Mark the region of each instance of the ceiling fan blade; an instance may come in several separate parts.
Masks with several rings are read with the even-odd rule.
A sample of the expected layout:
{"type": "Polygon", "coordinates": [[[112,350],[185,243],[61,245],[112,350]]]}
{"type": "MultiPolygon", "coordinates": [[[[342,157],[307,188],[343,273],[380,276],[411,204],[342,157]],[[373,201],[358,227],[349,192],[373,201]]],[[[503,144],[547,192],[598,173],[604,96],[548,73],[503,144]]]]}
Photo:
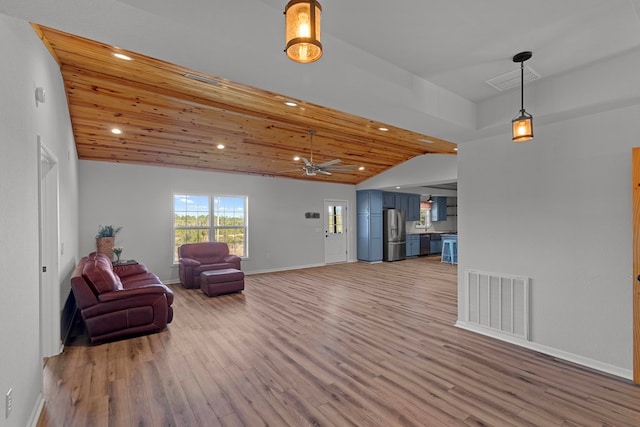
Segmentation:
{"type": "Polygon", "coordinates": [[[334,165],[342,161],[339,159],[335,159],[333,160],[316,165],[318,167],[323,168],[334,165]]]}
{"type": "Polygon", "coordinates": [[[316,172],[321,174],[330,176],[333,175],[329,172],[325,170],[321,169],[317,169],[317,171],[316,172]]]}
{"type": "Polygon", "coordinates": [[[337,171],[351,171],[358,168],[358,165],[339,165],[335,166],[330,166],[323,168],[326,170],[339,172],[337,171]]]}
{"type": "Polygon", "coordinates": [[[312,166],[312,164],[309,160],[304,157],[300,157],[300,159],[306,164],[304,165],[311,166],[312,166]]]}

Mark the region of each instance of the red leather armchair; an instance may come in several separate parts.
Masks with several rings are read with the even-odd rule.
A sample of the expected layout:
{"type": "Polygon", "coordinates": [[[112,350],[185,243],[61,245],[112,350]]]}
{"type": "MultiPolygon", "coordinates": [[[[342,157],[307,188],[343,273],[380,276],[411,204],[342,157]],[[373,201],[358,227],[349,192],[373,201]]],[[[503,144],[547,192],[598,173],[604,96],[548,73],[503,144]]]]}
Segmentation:
{"type": "Polygon", "coordinates": [[[173,292],[159,280],[157,276],[147,271],[146,267],[141,264],[114,266],[106,255],[94,252],[80,260],[71,277],[71,286],[76,302],[86,326],[91,343],[95,344],[120,338],[164,330],[173,317],[172,305],[174,297],[173,292]]]}
{"type": "Polygon", "coordinates": [[[200,288],[200,273],[206,271],[224,269],[234,269],[241,270],[241,258],[235,255],[229,254],[228,244],[220,242],[203,242],[197,243],[184,244],[178,247],[179,263],[179,275],[182,286],[186,288],[200,288]]]}

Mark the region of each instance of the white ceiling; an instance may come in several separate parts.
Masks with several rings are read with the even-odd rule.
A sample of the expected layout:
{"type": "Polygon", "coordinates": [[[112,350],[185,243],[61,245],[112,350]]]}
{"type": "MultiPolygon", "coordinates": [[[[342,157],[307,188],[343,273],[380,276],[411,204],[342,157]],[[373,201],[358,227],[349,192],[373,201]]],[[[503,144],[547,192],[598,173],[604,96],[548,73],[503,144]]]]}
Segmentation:
{"type": "MultiPolygon", "coordinates": [[[[640,45],[640,22],[636,6],[640,2],[629,0],[537,0],[533,1],[509,0],[393,0],[321,0],[323,37],[331,36],[391,63],[474,102],[494,96],[498,92],[484,82],[519,67],[512,62],[513,55],[524,50],[534,51],[534,57],[526,63],[544,77],[563,72],[615,55],[640,45]]],[[[230,37],[255,36],[250,29],[264,26],[268,17],[263,15],[260,22],[242,21],[252,15],[246,12],[253,2],[261,1],[280,13],[284,8],[286,0],[244,0],[240,2],[202,0],[177,2],[169,0],[123,0],[123,3],[173,19],[212,25],[211,14],[221,15],[240,26],[230,37]]],[[[330,51],[332,40],[325,40],[325,50],[330,51]]],[[[270,25],[281,25],[277,20],[270,25]]]]}
{"type": "Polygon", "coordinates": [[[544,77],[563,72],[622,52],[640,45],[640,24],[633,0],[535,0],[531,1],[497,0],[445,0],[435,1],[413,0],[359,0],[335,2],[336,12],[326,19],[326,31],[358,47],[399,66],[427,80],[475,102],[494,96],[498,92],[484,82],[520,67],[512,62],[513,55],[524,50],[533,51],[533,58],[526,63],[544,77]],[[355,16],[357,25],[351,24],[355,16]]]}
{"type": "Polygon", "coordinates": [[[533,50],[533,58],[526,63],[545,79],[640,47],[640,0],[429,0],[323,0],[322,31],[325,54],[317,63],[300,65],[287,61],[283,51],[283,11],[287,0],[120,0],[0,0],[0,12],[166,60],[243,83],[282,93],[289,90],[291,94],[315,103],[414,130],[454,141],[458,134],[446,131],[459,125],[442,124],[440,116],[430,121],[421,116],[419,107],[404,105],[406,95],[399,95],[384,111],[371,105],[389,99],[388,93],[358,97],[348,91],[374,92],[376,87],[387,88],[410,86],[401,81],[412,75],[453,93],[474,104],[500,94],[485,81],[518,68],[510,58],[522,50],[533,50]],[[324,80],[332,71],[344,75],[345,88],[336,78],[324,80]],[[358,72],[366,68],[372,72],[362,78],[362,87],[358,89],[358,72]]]}

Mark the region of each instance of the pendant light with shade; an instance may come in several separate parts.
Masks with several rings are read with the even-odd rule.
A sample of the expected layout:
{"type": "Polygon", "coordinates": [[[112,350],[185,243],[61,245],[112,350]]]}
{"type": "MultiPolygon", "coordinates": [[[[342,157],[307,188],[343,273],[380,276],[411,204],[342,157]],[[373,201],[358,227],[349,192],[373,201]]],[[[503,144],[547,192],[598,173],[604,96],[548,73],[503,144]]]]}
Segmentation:
{"type": "Polygon", "coordinates": [[[315,0],[292,0],[285,6],[285,32],[286,46],[285,51],[288,57],[295,62],[306,63],[317,61],[322,55],[321,33],[320,24],[322,8],[320,4],[315,0]]]}
{"type": "Polygon", "coordinates": [[[519,62],[521,66],[521,107],[519,116],[512,120],[512,138],[513,142],[524,142],[533,139],[533,130],[532,115],[526,112],[524,108],[524,62],[528,60],[532,57],[532,52],[528,51],[517,53],[513,58],[513,62],[519,62]]]}

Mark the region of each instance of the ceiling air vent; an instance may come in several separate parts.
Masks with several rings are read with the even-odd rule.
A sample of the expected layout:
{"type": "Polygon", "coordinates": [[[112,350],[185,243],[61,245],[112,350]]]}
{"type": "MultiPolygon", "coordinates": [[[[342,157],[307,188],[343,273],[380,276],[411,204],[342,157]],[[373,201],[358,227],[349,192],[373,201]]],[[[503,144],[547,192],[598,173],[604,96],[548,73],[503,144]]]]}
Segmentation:
{"type": "MultiPolygon", "coordinates": [[[[510,72],[488,80],[485,82],[499,91],[503,91],[520,86],[521,74],[519,68],[510,72]]],[[[541,75],[535,71],[531,67],[524,65],[524,84],[540,79],[541,75]]]]}
{"type": "Polygon", "coordinates": [[[220,83],[218,80],[204,76],[192,73],[188,73],[184,74],[184,76],[190,79],[214,85],[218,85],[220,83]]]}

